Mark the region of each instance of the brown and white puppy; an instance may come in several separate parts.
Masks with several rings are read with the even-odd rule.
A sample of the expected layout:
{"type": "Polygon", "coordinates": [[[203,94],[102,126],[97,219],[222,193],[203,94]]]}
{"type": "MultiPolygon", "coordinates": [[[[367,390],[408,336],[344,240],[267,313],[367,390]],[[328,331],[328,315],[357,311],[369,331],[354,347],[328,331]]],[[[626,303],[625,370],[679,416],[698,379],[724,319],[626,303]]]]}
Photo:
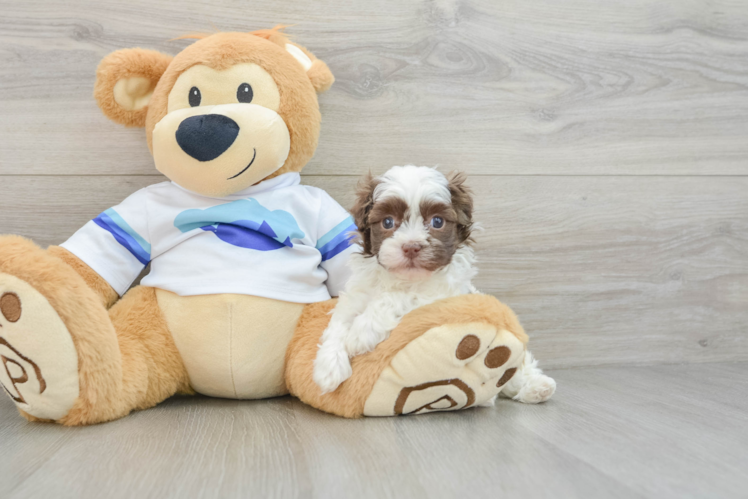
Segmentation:
{"type": "MultiPolygon", "coordinates": [[[[331,320],[323,335],[315,363],[314,379],[324,393],[333,391],[351,375],[350,357],[371,351],[390,334],[405,314],[419,307],[447,297],[477,292],[471,281],[477,273],[471,239],[473,204],[471,192],[465,184],[466,176],[460,172],[445,176],[432,167],[405,166],[392,168],[380,177],[367,176],[359,185],[357,201],[352,211],[355,219],[362,251],[351,256],[350,265],[353,273],[333,312],[331,320]]],[[[539,402],[549,398],[555,388],[555,382],[542,374],[528,352],[524,379],[532,384],[512,382],[508,395],[525,402],[539,402]]]]}

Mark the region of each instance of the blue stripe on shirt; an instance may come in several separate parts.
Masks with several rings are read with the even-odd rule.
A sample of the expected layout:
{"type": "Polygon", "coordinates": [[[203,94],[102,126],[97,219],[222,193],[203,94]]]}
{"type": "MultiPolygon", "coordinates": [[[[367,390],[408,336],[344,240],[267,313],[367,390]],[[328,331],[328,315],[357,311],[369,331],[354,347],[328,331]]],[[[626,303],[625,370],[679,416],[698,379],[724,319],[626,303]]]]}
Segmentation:
{"type": "Polygon", "coordinates": [[[317,250],[321,253],[323,262],[332,258],[347,249],[356,235],[354,233],[357,229],[352,217],[349,216],[319,239],[316,246],[317,250]]]}
{"type": "Polygon", "coordinates": [[[151,245],[140,236],[115,210],[110,208],[102,213],[92,221],[100,227],[111,233],[115,240],[128,250],[136,259],[144,265],[148,264],[150,260],[151,245]]]}

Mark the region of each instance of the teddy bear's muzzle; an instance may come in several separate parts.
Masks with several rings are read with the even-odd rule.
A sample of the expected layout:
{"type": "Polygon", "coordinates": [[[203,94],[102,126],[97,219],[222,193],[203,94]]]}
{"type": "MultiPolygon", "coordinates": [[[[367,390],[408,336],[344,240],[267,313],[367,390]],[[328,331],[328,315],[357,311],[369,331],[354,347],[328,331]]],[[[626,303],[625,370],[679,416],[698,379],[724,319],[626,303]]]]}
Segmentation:
{"type": "Polygon", "coordinates": [[[156,168],[174,182],[184,188],[203,195],[223,197],[239,191],[259,182],[283,166],[290,152],[290,132],[281,116],[271,109],[256,104],[233,103],[209,106],[199,106],[172,111],[162,118],[153,128],[153,152],[156,168]]]}

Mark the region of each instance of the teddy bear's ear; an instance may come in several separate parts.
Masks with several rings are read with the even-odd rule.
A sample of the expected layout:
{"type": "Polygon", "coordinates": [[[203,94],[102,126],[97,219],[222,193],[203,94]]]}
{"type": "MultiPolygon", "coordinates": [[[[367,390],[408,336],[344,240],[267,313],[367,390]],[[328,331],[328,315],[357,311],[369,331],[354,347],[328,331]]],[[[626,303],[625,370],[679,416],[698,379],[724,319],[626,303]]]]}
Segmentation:
{"type": "Polygon", "coordinates": [[[94,94],[99,107],[108,118],[125,126],[140,127],[145,125],[148,105],[156,85],[171,61],[172,57],[156,51],[137,48],[115,51],[104,58],[98,66],[94,94]]]}
{"type": "Polygon", "coordinates": [[[318,59],[308,50],[298,45],[288,42],[285,46],[286,51],[290,54],[304,67],[311,82],[317,93],[321,93],[329,89],[334,81],[334,77],[327,65],[322,61],[318,59]]]}

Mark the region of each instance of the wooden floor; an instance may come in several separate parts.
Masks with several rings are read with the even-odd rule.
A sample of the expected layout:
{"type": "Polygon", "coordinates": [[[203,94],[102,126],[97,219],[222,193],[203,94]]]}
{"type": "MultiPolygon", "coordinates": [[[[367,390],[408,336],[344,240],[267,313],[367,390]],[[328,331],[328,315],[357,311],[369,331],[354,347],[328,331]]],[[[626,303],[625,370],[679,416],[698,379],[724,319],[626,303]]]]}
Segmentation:
{"type": "Polygon", "coordinates": [[[322,187],[348,208],[358,176],[406,163],[464,170],[476,192],[477,217],[486,230],[478,235],[479,287],[514,308],[530,335],[533,351],[559,380],[559,392],[549,404],[531,408],[503,401],[497,408],[415,418],[347,421],[325,416],[291,399],[241,403],[214,399],[178,399],[111,424],[84,429],[26,424],[4,398],[0,405],[0,496],[745,496],[748,492],[746,377],[748,373],[748,2],[741,0],[629,0],[621,3],[592,0],[297,0],[290,2],[259,0],[0,0],[0,233],[22,234],[44,245],[61,243],[84,223],[138,189],[163,180],[154,169],[142,129],[126,129],[105,120],[91,94],[98,61],[115,49],[138,46],[174,54],[192,42],[173,38],[192,32],[245,31],[286,23],[293,38],[327,62],[338,81],[320,100],[323,122],[318,152],[303,173],[303,182],[322,187]]]}
{"type": "Polygon", "coordinates": [[[112,423],[82,429],[27,423],[18,417],[10,400],[0,400],[0,497],[540,497],[744,497],[748,491],[748,363],[668,365],[664,366],[570,369],[553,371],[560,385],[555,399],[535,407],[501,399],[496,407],[411,417],[347,420],[323,414],[291,398],[252,402],[202,398],[180,398],[112,423]]]}

